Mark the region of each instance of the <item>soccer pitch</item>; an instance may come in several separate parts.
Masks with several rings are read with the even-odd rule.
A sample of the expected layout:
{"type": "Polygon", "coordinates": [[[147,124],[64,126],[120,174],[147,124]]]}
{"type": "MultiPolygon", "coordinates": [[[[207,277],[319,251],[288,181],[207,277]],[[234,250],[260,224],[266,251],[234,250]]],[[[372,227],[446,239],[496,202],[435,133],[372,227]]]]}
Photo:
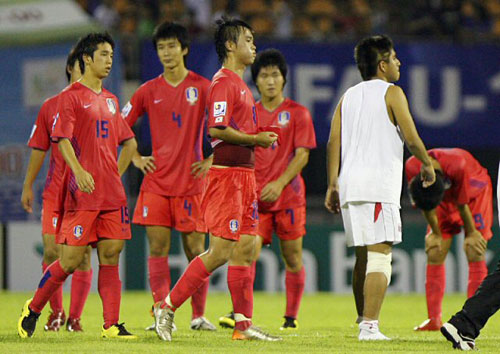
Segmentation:
{"type": "MultiPolygon", "coordinates": [[[[154,332],[145,332],[144,328],[153,323],[148,311],[152,301],[149,293],[128,291],[123,294],[120,318],[130,332],[139,336],[139,340],[131,341],[100,339],[100,328],[102,321],[102,306],[98,294],[91,292],[82,317],[83,333],[69,333],[64,330],[58,333],[43,331],[49,309],[48,305],[41,316],[33,338],[21,340],[17,334],[17,320],[25,300],[33,294],[0,292],[0,353],[166,353],[233,353],[248,352],[277,353],[350,353],[392,352],[397,353],[432,352],[439,353],[453,351],[451,345],[438,333],[416,333],[411,329],[426,318],[425,299],[423,295],[387,295],[381,315],[381,330],[394,341],[379,343],[358,341],[354,303],[351,296],[322,293],[304,296],[299,316],[299,330],[295,332],[279,332],[284,308],[284,294],[256,293],[254,301],[254,323],[274,334],[282,334],[283,342],[240,342],[231,340],[231,330],[218,328],[217,332],[197,332],[189,329],[191,308],[188,302],[175,314],[178,331],[173,333],[173,342],[161,342],[154,332]]],[[[500,340],[500,316],[493,316],[476,343],[481,352],[499,352],[500,340]]],[[[215,325],[218,321],[218,317],[228,312],[231,307],[230,295],[222,293],[209,293],[206,315],[215,325]]],[[[465,295],[446,295],[444,301],[443,310],[445,319],[461,308],[465,295]]],[[[69,294],[65,293],[64,300],[66,311],[69,304],[69,294]]]]}

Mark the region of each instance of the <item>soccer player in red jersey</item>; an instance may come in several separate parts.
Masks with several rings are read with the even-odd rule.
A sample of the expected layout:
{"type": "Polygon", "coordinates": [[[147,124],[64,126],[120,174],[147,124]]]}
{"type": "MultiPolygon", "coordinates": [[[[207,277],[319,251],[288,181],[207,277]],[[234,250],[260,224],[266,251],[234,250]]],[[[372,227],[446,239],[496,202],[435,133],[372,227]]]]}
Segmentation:
{"type": "Polygon", "coordinates": [[[99,269],[98,288],[103,304],[104,323],[101,335],[106,338],[116,338],[131,339],[136,337],[130,334],[123,325],[118,323],[121,297],[121,284],[118,267],[120,253],[123,248],[125,240],[131,237],[125,191],[121,182],[120,176],[126,169],[137,147],[133,133],[121,116],[117,98],[102,87],[102,80],[108,76],[112,66],[114,42],[108,34],[91,33],[79,41],[76,47],[84,64],[84,73],[81,79],[64,90],[60,93],[51,138],[58,141],[58,147],[66,163],[60,195],[62,218],[57,236],[58,242],[63,244],[60,259],[52,263],[45,271],[33,298],[26,301],[18,325],[18,333],[22,338],[31,337],[35,330],[38,318],[43,308],[54,293],[58,291],[66,279],[81,263],[85,255],[88,245],[96,245],[100,264],[99,269]],[[123,148],[117,162],[117,147],[123,143],[123,148]]]}
{"type": "MultiPolygon", "coordinates": [[[[258,206],[259,216],[259,227],[256,242],[256,259],[258,259],[262,245],[271,244],[273,231],[280,238],[280,247],[286,269],[285,281],[287,302],[284,323],[280,329],[298,329],[297,316],[305,284],[305,272],[302,261],[302,239],[305,234],[306,209],[305,188],[304,182],[300,173],[308,161],[310,149],[316,148],[314,127],[309,111],[303,106],[284,96],[283,91],[286,82],[287,66],[285,59],[278,50],[270,49],[259,53],[251,67],[252,77],[261,95],[261,101],[256,104],[260,127],[280,127],[279,145],[275,142],[269,150],[258,146],[255,150],[255,172],[259,202],[258,206]]],[[[234,326],[233,314],[220,319],[220,325],[230,327],[234,326]]],[[[252,275],[255,276],[255,261],[252,265],[252,275]]]]}
{"type": "Polygon", "coordinates": [[[463,227],[465,235],[464,249],[469,265],[469,273],[467,294],[470,298],[475,292],[487,274],[485,259],[487,243],[492,238],[493,204],[492,183],[487,171],[469,152],[456,148],[447,149],[446,148],[428,150],[438,177],[438,184],[424,189],[419,182],[421,163],[413,157],[407,160],[405,166],[410,195],[413,204],[422,211],[428,224],[427,234],[425,238],[425,248],[427,255],[426,288],[426,297],[428,313],[428,319],[414,330],[427,331],[439,330],[442,324],[442,302],[446,285],[445,272],[445,259],[453,240],[453,236],[459,233],[463,227]]]}
{"type": "MultiPolygon", "coordinates": [[[[50,136],[57,107],[58,94],[46,100],[42,106],[32,130],[28,145],[32,150],[25,178],[21,200],[24,209],[29,213],[33,213],[33,184],[43,163],[46,153],[50,148],[50,164],[46,179],[45,186],[42,196],[42,226],[43,254],[42,272],[59,257],[59,246],[56,242],[56,227],[60,216],[57,210],[57,198],[64,169],[64,161],[55,143],[50,141],[50,136]]],[[[90,261],[91,248],[88,247],[83,261],[73,273],[71,289],[71,300],[69,316],[66,326],[67,331],[82,331],[80,320],[84,305],[91,287],[92,271],[90,261]]],[[[63,308],[62,299],[62,286],[50,299],[51,312],[44,328],[49,331],[58,331],[66,321],[66,316],[63,308]]],[[[78,59],[79,54],[74,48],[68,55],[65,71],[70,84],[81,78],[81,63],[78,59]]]]}
{"type": "Polygon", "coordinates": [[[236,323],[232,339],[280,340],[252,325],[253,299],[253,284],[250,269],[253,260],[258,223],[256,186],[254,171],[254,146],[270,147],[277,139],[277,134],[269,131],[258,132],[258,123],[254,99],[250,90],[242,79],[244,71],[255,59],[255,48],[252,31],[249,25],[242,21],[223,18],[217,21],[215,36],[215,46],[222,67],[214,76],[208,92],[207,106],[209,111],[208,126],[214,151],[213,164],[209,171],[203,194],[201,207],[210,236],[210,245],[207,251],[194,259],[166,298],[154,306],[156,332],[162,340],[170,341],[175,310],[181,306],[207,279],[214,270],[229,261],[228,274],[228,286],[231,294],[236,323]]]}
{"type": "MultiPolygon", "coordinates": [[[[172,227],[181,233],[185,253],[189,261],[205,251],[205,238],[206,228],[200,210],[203,177],[211,164],[211,158],[203,159],[202,150],[202,140],[206,108],[205,103],[210,81],[186,68],[185,61],[189,48],[189,40],[186,28],[175,23],[165,22],[157,27],[152,38],[157,51],[158,57],[164,68],[164,72],[157,77],[143,84],[134,94],[129,103],[123,108],[122,113],[128,124],[132,126],[142,114],[148,113],[152,141],[154,166],[137,153],[133,160],[134,164],[146,173],[141,188],[133,218],[134,223],[146,226],[150,254],[148,259],[149,281],[154,303],[163,300],[170,290],[170,271],[168,261],[168,255],[170,248],[172,227]]],[[[204,317],[205,306],[209,283],[208,279],[192,296],[192,315],[191,328],[197,330],[216,330],[215,326],[204,317]]],[[[154,329],[154,325],[146,329],[154,329]]]]}

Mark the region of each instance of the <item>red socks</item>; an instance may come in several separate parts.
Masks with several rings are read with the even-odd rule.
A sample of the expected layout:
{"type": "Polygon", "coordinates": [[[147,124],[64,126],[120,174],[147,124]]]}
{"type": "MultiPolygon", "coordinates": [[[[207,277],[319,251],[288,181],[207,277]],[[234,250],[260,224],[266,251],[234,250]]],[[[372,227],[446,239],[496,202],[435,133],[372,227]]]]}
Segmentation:
{"type": "MultiPolygon", "coordinates": [[[[64,311],[63,306],[63,288],[62,286],[51,296],[49,301],[52,312],[55,313],[63,312],[64,311]]],[[[44,261],[42,264],[42,268],[43,274],[49,265],[47,265],[44,261]]]]}
{"type": "Polygon", "coordinates": [[[192,319],[198,318],[203,316],[204,314],[209,285],[209,279],[207,278],[203,284],[193,294],[191,298],[192,314],[192,319]]]}
{"type": "MultiPolygon", "coordinates": [[[[66,279],[70,275],[64,271],[60,265],[59,260],[57,260],[47,267],[47,268],[44,272],[41,280],[39,284],[32,301],[30,305],[31,310],[37,313],[41,313],[44,307],[51,297],[59,291],[61,290],[62,285],[66,279]]],[[[62,304],[61,302],[60,312],[62,309],[62,304]]],[[[62,301],[62,294],[61,296],[61,301],[62,301]]]]}
{"type": "Polygon", "coordinates": [[[91,287],[92,276],[93,272],[91,268],[89,271],[83,271],[77,270],[73,273],[72,277],[71,292],[71,296],[69,318],[76,319],[80,319],[87,298],[91,287]]]}
{"type": "Polygon", "coordinates": [[[232,300],[233,306],[233,310],[235,314],[235,329],[243,331],[250,327],[252,323],[251,320],[253,312],[253,285],[251,273],[251,267],[241,266],[228,266],[228,285],[232,300]]]}
{"type": "Polygon", "coordinates": [[[250,267],[250,273],[252,284],[252,286],[254,286],[256,274],[256,261],[254,261],[250,267]]]}
{"type": "Polygon", "coordinates": [[[473,296],[479,286],[487,275],[488,274],[488,270],[486,266],[485,260],[477,262],[469,262],[469,273],[468,282],[467,295],[469,299],[472,295],[473,296]]]}
{"type": "Polygon", "coordinates": [[[99,268],[98,285],[98,289],[103,305],[104,328],[106,329],[113,325],[118,323],[121,297],[121,282],[119,276],[118,265],[100,265],[99,268]]]}
{"type": "Polygon", "coordinates": [[[210,275],[200,257],[195,257],[190,263],[172,290],[169,295],[173,310],[177,309],[203,285],[207,282],[210,275]]]}
{"type": "Polygon", "coordinates": [[[441,319],[442,315],[442,302],[445,290],[446,282],[445,264],[437,265],[432,265],[428,264],[426,274],[426,281],[425,285],[426,291],[426,295],[428,314],[429,319],[441,319]]]}
{"type": "Polygon", "coordinates": [[[287,301],[285,316],[295,318],[296,320],[304,289],[305,281],[305,269],[303,266],[300,271],[295,273],[286,270],[285,286],[286,284],[286,303],[287,301]]]}
{"type": "Polygon", "coordinates": [[[148,260],[149,278],[149,282],[154,302],[155,303],[162,300],[166,297],[169,292],[171,283],[170,272],[168,261],[168,257],[149,257],[148,260]]]}

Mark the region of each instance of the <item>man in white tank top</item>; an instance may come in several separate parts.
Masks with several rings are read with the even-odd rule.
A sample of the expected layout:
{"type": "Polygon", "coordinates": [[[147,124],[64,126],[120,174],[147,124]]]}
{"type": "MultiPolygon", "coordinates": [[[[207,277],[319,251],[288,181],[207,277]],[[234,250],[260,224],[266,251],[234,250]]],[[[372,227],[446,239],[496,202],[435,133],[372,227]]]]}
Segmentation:
{"type": "Polygon", "coordinates": [[[328,189],[324,205],[330,211],[338,214],[341,210],[348,246],[356,246],[356,262],[353,274],[353,289],[358,314],[359,340],[389,340],[378,329],[378,319],[380,310],[391,275],[392,245],[401,242],[401,223],[399,214],[403,164],[403,138],[412,154],[422,162],[423,186],[431,185],[435,179],[435,173],[425,147],[416,130],[403,89],[391,83],[398,80],[400,63],[396,56],[391,39],[385,36],[372,36],[359,42],[355,49],[355,57],[358,68],[364,81],[348,89],[338,104],[333,117],[327,151],[328,189]]]}

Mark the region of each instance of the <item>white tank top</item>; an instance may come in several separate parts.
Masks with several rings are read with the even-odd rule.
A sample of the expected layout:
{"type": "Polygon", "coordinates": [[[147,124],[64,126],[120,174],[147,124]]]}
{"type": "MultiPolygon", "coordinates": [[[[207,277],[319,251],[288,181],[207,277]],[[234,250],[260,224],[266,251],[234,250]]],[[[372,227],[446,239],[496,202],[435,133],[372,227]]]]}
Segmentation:
{"type": "Polygon", "coordinates": [[[341,111],[341,168],[339,178],[340,198],[341,204],[358,201],[391,203],[400,206],[401,188],[402,190],[403,156],[404,143],[398,128],[391,121],[388,114],[385,98],[387,90],[391,84],[379,79],[362,82],[348,89],[344,96],[341,111]]]}

